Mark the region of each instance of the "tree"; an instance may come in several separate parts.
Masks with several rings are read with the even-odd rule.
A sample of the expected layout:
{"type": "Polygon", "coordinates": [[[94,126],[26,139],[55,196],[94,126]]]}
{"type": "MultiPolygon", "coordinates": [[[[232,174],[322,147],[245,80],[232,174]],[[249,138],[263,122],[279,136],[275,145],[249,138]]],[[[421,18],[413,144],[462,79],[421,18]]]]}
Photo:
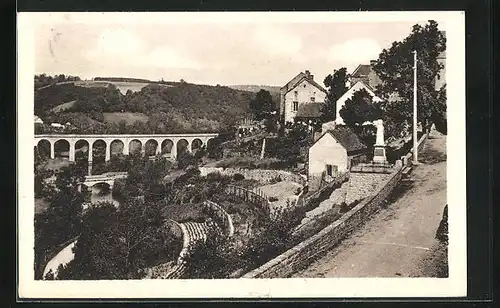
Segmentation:
{"type": "Polygon", "coordinates": [[[272,113],[275,109],[275,104],[272,99],[270,92],[262,89],[256,94],[255,98],[250,101],[249,106],[250,110],[254,115],[256,120],[261,121],[259,120],[268,119],[271,117],[272,113]]]}
{"type": "Polygon", "coordinates": [[[49,201],[49,206],[43,214],[37,214],[35,217],[35,268],[37,277],[40,277],[43,271],[42,264],[47,255],[47,252],[80,233],[81,221],[83,207],[83,203],[90,201],[90,194],[79,187],[85,176],[86,172],[75,165],[71,165],[68,167],[64,167],[56,174],[55,187],[52,191],[51,195],[46,197],[49,201]]]}
{"type": "Polygon", "coordinates": [[[347,69],[344,67],[338,70],[334,70],[333,74],[334,75],[330,74],[324,78],[324,84],[328,91],[326,99],[326,104],[323,110],[322,122],[327,122],[332,121],[336,119],[336,102],[348,89],[346,85],[347,79],[347,69]]]}
{"type": "MultiPolygon", "coordinates": [[[[446,37],[439,31],[437,21],[430,20],[424,27],[417,24],[413,26],[411,34],[402,41],[393,43],[389,49],[384,49],[375,62],[373,68],[383,83],[377,87],[377,95],[387,101],[386,107],[389,111],[386,121],[389,125],[398,126],[407,129],[411,126],[412,121],[413,83],[414,50],[417,50],[418,61],[417,65],[418,93],[418,120],[425,128],[432,117],[432,110],[437,109],[433,106],[438,102],[438,92],[435,88],[435,79],[443,65],[436,60],[440,53],[446,50],[446,37]],[[401,114],[392,114],[397,118],[392,118],[389,114],[399,109],[401,114]],[[397,93],[398,99],[389,99],[397,93]],[[403,121],[406,123],[398,125],[397,121],[403,121]]],[[[402,133],[408,134],[409,130],[402,133]]]]}
{"type": "Polygon", "coordinates": [[[346,100],[345,104],[340,111],[340,115],[344,121],[347,126],[351,128],[356,132],[360,132],[360,128],[366,121],[371,122],[378,119],[381,115],[381,111],[377,103],[372,102],[373,97],[364,89],[362,89],[355,92],[352,97],[346,100]]]}
{"type": "Polygon", "coordinates": [[[275,157],[287,162],[290,165],[294,166],[299,162],[305,160],[303,150],[309,146],[309,134],[307,126],[299,124],[294,124],[292,128],[283,136],[279,138],[274,139],[275,144],[266,147],[269,148],[269,152],[272,157],[275,157]]]}
{"type": "Polygon", "coordinates": [[[162,231],[162,222],[160,208],[154,203],[145,202],[139,199],[131,199],[121,204],[118,210],[110,203],[101,203],[93,205],[88,209],[83,219],[82,230],[74,249],[75,257],[58,275],[58,279],[136,279],[144,277],[144,268],[152,265],[159,260],[172,260],[177,257],[181,244],[171,234],[162,231]]]}
{"type": "Polygon", "coordinates": [[[445,135],[447,134],[447,121],[446,112],[447,108],[446,103],[447,99],[446,90],[446,84],[441,87],[441,88],[438,94],[438,98],[435,104],[433,104],[432,115],[432,121],[435,125],[436,129],[440,132],[445,135]]]}
{"type": "Polygon", "coordinates": [[[47,158],[40,154],[40,152],[36,148],[34,159],[34,182],[35,198],[43,198],[51,196],[54,192],[54,186],[47,183],[47,179],[51,177],[54,173],[52,170],[44,168],[43,165],[47,159],[47,158]]]}

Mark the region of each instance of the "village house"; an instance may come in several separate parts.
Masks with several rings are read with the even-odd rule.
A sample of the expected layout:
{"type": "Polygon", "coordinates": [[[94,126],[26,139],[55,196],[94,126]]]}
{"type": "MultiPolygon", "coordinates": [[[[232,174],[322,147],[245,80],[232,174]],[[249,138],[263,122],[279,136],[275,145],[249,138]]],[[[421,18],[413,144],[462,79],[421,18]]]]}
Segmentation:
{"type": "Polygon", "coordinates": [[[294,121],[297,123],[302,123],[315,126],[318,124],[322,115],[322,113],[325,103],[310,103],[308,104],[304,104],[300,105],[295,117],[294,121]]]}
{"type": "Polygon", "coordinates": [[[351,99],[355,92],[356,92],[363,89],[367,91],[372,97],[372,102],[380,102],[383,100],[377,96],[374,92],[373,88],[365,83],[366,82],[362,80],[358,80],[355,84],[338,99],[336,103],[336,123],[341,125],[345,124],[343,119],[340,114],[340,111],[345,104],[345,102],[349,99],[351,99]]]}
{"type": "MultiPolygon", "coordinates": [[[[301,72],[280,89],[280,115],[284,122],[285,123],[290,122],[294,122],[301,106],[309,104],[325,103],[327,92],[321,85],[314,81],[314,77],[307,69],[305,72],[301,72]]],[[[313,109],[320,108],[320,105],[316,105],[313,109]]]]}
{"type": "Polygon", "coordinates": [[[349,76],[348,81],[351,87],[357,83],[357,82],[361,82],[372,89],[372,90],[376,89],[378,85],[382,83],[381,79],[379,77],[374,70],[373,67],[376,61],[371,59],[370,64],[360,64],[349,76]]]}
{"type": "Polygon", "coordinates": [[[334,177],[342,173],[349,171],[352,165],[362,162],[366,159],[368,148],[353,131],[346,127],[335,127],[335,128],[324,131],[309,149],[308,172],[309,179],[321,177],[324,175],[328,177],[334,177]]]}

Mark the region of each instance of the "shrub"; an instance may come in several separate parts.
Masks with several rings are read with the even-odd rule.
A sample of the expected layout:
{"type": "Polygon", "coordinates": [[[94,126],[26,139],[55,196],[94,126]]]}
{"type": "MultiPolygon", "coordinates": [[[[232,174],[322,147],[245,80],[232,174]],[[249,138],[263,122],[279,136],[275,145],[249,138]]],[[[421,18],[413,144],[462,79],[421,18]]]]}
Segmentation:
{"type": "Polygon", "coordinates": [[[270,179],[269,183],[272,184],[279,183],[277,182],[282,182],[281,176],[279,175],[276,176],[270,179]]]}
{"type": "Polygon", "coordinates": [[[348,212],[350,208],[344,201],[340,206],[340,208],[339,213],[343,213],[342,214],[347,212],[347,210],[348,212]]]}
{"type": "Polygon", "coordinates": [[[271,196],[273,197],[269,197],[269,201],[272,202],[278,201],[278,198],[271,196]]]}
{"type": "Polygon", "coordinates": [[[237,173],[233,175],[233,180],[236,181],[241,181],[245,179],[244,175],[240,173],[237,173]]]}

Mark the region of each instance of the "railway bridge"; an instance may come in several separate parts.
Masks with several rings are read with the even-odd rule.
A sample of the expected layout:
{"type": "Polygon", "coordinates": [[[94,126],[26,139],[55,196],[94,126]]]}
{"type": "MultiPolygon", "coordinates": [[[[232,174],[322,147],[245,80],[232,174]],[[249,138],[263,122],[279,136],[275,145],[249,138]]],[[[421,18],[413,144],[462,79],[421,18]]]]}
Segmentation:
{"type": "Polygon", "coordinates": [[[91,164],[94,159],[97,149],[104,152],[105,161],[110,160],[111,156],[115,154],[119,154],[128,155],[134,152],[139,152],[145,155],[151,156],[161,154],[174,160],[180,152],[185,150],[192,151],[203,146],[209,146],[210,143],[219,133],[194,133],[192,134],[123,134],[109,135],[105,134],[99,135],[59,134],[49,134],[35,135],[34,142],[34,147],[39,151],[42,146],[52,160],[57,157],[65,157],[70,161],[75,161],[75,157],[76,153],[80,152],[87,156],[87,159],[91,164]]]}

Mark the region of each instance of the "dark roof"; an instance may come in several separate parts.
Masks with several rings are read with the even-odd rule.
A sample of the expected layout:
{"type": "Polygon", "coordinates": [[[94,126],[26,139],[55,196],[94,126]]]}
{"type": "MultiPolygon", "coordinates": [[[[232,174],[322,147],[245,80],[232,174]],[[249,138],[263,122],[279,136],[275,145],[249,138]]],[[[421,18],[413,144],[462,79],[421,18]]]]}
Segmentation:
{"type": "MultiPolygon", "coordinates": [[[[346,149],[348,153],[356,151],[365,150],[368,148],[359,138],[353,131],[346,127],[337,126],[334,130],[329,130],[322,135],[328,133],[331,135],[346,149]]],[[[322,138],[320,137],[318,140],[322,138]]]]}
{"type": "Polygon", "coordinates": [[[322,109],[324,105],[324,103],[304,103],[299,106],[296,116],[296,118],[317,118],[321,116],[322,114],[322,109]]]}
{"type": "Polygon", "coordinates": [[[294,88],[301,82],[304,80],[306,80],[320,90],[326,93],[328,92],[320,85],[311,78],[308,78],[306,74],[302,72],[301,72],[297,75],[284,86],[281,89],[282,94],[286,94],[287,93],[294,88]]]}
{"type": "Polygon", "coordinates": [[[369,73],[371,69],[371,65],[367,64],[360,64],[353,72],[351,75],[353,77],[358,77],[367,76],[369,73]]]}

